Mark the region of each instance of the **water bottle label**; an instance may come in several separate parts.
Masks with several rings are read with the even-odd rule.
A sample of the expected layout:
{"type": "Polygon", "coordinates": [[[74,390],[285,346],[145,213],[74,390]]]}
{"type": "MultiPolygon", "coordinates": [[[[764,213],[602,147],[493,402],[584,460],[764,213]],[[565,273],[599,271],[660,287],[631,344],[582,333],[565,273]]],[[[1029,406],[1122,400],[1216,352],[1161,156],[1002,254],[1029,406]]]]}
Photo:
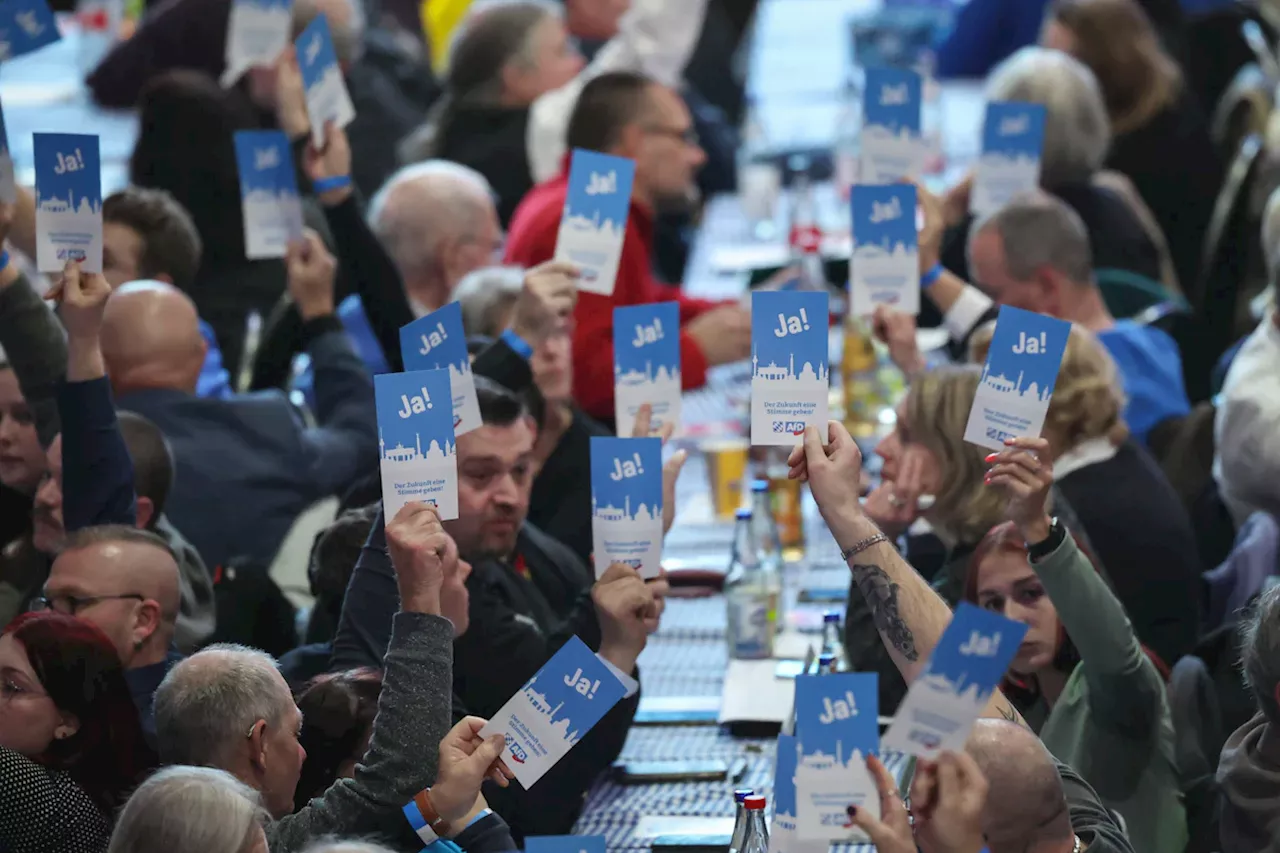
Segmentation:
{"type": "Polygon", "coordinates": [[[773,638],[776,613],[770,599],[751,598],[743,600],[729,600],[729,635],[731,639],[731,656],[739,658],[762,658],[771,656],[773,647],[773,638]]]}

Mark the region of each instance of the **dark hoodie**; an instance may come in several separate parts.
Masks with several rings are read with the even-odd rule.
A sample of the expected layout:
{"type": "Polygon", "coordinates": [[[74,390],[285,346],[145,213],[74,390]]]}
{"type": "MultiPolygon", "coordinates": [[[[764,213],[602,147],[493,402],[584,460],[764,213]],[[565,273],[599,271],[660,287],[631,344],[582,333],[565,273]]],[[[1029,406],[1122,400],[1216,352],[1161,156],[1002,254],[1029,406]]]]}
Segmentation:
{"type": "Polygon", "coordinates": [[[1255,853],[1268,848],[1280,827],[1280,740],[1263,714],[1259,713],[1232,734],[1224,746],[1217,776],[1222,793],[1220,825],[1221,853],[1255,853]]]}

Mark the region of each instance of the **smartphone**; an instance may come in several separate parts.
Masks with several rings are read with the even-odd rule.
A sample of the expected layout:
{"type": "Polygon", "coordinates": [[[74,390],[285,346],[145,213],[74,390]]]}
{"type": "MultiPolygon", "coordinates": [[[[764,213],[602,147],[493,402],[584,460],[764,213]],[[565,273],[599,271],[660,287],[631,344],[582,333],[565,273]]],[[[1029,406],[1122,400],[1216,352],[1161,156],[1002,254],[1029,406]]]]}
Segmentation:
{"type": "Polygon", "coordinates": [[[698,781],[737,781],[746,772],[746,760],[739,759],[732,764],[722,760],[633,761],[621,761],[613,764],[614,778],[622,784],[651,784],[698,781]]]}

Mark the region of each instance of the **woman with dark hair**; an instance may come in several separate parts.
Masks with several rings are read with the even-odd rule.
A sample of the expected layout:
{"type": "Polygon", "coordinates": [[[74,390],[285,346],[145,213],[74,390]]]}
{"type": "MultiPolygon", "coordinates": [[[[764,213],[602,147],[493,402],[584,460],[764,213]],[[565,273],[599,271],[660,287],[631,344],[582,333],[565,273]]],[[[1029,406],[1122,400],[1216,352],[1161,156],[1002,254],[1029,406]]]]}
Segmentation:
{"type": "Polygon", "coordinates": [[[363,668],[324,674],[315,678],[298,697],[297,703],[305,722],[299,742],[307,754],[295,792],[295,811],[304,807],[314,798],[321,796],[337,779],[352,778],[356,765],[367,751],[382,685],[382,674],[378,669],[363,668]]]}
{"type": "Polygon", "coordinates": [[[89,622],[54,612],[27,613],[14,620],[0,637],[0,849],[10,853],[93,853],[107,849],[114,813],[153,764],[120,663],[111,641],[89,622]]]}
{"type": "Polygon", "coordinates": [[[1136,637],[1123,608],[1086,553],[1058,519],[1050,518],[1045,507],[1054,481],[1048,441],[1042,438],[1009,439],[1006,450],[985,457],[991,467],[984,480],[993,493],[1007,495],[1009,522],[996,526],[985,536],[970,561],[964,599],[1028,627],[1006,676],[1003,691],[1057,759],[1075,768],[1097,790],[1104,804],[1124,817],[1135,850],[1182,851],[1188,838],[1174,757],[1174,737],[1163,677],[1136,637]]]}
{"type": "Polygon", "coordinates": [[[1104,166],[1128,176],[1163,230],[1182,289],[1191,291],[1199,276],[1200,248],[1224,174],[1201,107],[1187,88],[1177,62],[1167,52],[1149,18],[1136,0],[1054,0],[1047,10],[1040,44],[1071,54],[1091,70],[1098,81],[1111,125],[1112,141],[1104,166]]]}

